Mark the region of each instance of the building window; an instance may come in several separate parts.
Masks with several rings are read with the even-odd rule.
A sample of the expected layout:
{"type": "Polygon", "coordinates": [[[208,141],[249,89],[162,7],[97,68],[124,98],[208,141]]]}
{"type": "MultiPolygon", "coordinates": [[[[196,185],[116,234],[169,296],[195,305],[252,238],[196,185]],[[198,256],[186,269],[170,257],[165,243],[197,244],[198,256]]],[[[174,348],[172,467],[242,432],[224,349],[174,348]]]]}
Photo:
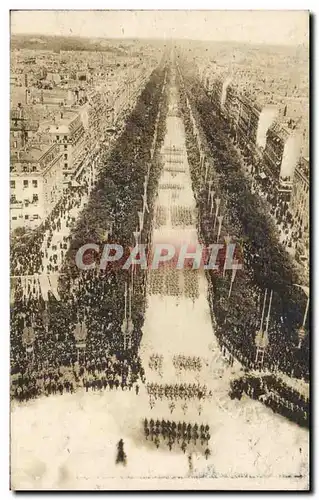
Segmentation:
{"type": "Polygon", "coordinates": [[[68,163],[64,163],[64,168],[67,169],[68,167],[68,163]]]}
{"type": "Polygon", "coordinates": [[[24,180],[23,183],[23,187],[26,188],[27,188],[29,184],[28,181],[29,180],[24,180]]]}
{"type": "Polygon", "coordinates": [[[56,138],[57,141],[59,141],[59,135],[57,135],[56,138]]]}
{"type": "Polygon", "coordinates": [[[37,180],[33,180],[32,183],[33,187],[36,188],[38,187],[38,181],[37,180]]]}
{"type": "Polygon", "coordinates": [[[38,195],[37,194],[33,194],[33,203],[38,202],[38,195]]]}
{"type": "Polygon", "coordinates": [[[67,150],[68,147],[65,143],[64,148],[64,150],[67,150]]]}
{"type": "Polygon", "coordinates": [[[39,215],[38,214],[34,214],[33,217],[33,219],[38,219],[39,217],[39,215]]]}
{"type": "Polygon", "coordinates": [[[67,152],[65,155],[64,153],[64,159],[67,160],[68,158],[67,152]]]}
{"type": "Polygon", "coordinates": [[[11,189],[15,189],[15,180],[11,180],[10,183],[10,185],[11,189]]]}
{"type": "Polygon", "coordinates": [[[65,134],[64,139],[66,142],[67,140],[67,136],[65,134]]]}
{"type": "Polygon", "coordinates": [[[25,220],[28,220],[29,219],[29,215],[25,215],[25,220]]]}
{"type": "Polygon", "coordinates": [[[17,218],[18,217],[14,216],[13,215],[12,220],[17,220],[17,218]]]}

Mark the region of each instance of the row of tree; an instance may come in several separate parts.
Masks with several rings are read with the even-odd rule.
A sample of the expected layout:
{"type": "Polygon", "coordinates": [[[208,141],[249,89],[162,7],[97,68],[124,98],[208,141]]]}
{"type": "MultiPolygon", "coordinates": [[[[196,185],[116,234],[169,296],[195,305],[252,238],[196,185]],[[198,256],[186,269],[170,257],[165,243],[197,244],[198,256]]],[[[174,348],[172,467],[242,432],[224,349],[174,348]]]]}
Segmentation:
{"type": "Polygon", "coordinates": [[[209,98],[198,80],[190,70],[185,69],[180,85],[186,133],[188,157],[191,168],[192,180],[200,215],[199,220],[201,236],[206,245],[216,241],[218,224],[214,227],[214,217],[215,209],[211,212],[208,180],[212,181],[212,189],[220,200],[219,214],[224,215],[220,239],[229,234],[241,247],[240,256],[244,268],[237,272],[229,299],[231,273],[210,272],[209,277],[212,285],[211,300],[214,317],[217,322],[217,330],[221,338],[225,335],[232,338],[233,345],[242,352],[249,361],[253,362],[255,355],[255,344],[256,332],[259,326],[264,289],[273,290],[273,297],[269,325],[269,345],[264,362],[271,367],[276,366],[289,373],[293,370],[295,376],[308,378],[309,337],[307,334],[301,349],[296,349],[298,330],[302,323],[306,302],[306,298],[301,290],[293,285],[300,282],[300,278],[288,254],[280,243],[271,217],[266,213],[258,196],[252,193],[241,167],[241,160],[229,137],[229,126],[209,98]],[[198,127],[194,134],[193,119],[198,127]],[[205,157],[205,163],[201,163],[201,158],[205,157]]]}
{"type": "Polygon", "coordinates": [[[145,304],[145,271],[135,270],[133,290],[131,270],[109,269],[102,271],[78,269],[75,262],[76,252],[82,245],[92,242],[102,246],[107,242],[120,244],[125,248],[134,246],[134,234],[139,224],[138,211],[142,211],[145,176],[149,171],[147,187],[147,201],[149,211],[145,210],[142,239],[145,244],[149,241],[154,200],[161,168],[159,149],[164,138],[167,97],[163,89],[167,69],[164,61],[153,73],[138,99],[135,108],[129,117],[111,152],[106,152],[96,185],[91,192],[90,198],[71,231],[71,243],[62,266],[59,282],[60,302],[50,296],[46,309],[41,298],[16,303],[12,311],[11,328],[11,371],[14,376],[14,397],[19,394],[24,398],[35,397],[45,390],[49,393],[59,387],[62,391],[71,384],[72,390],[83,385],[83,378],[89,369],[105,372],[104,376],[130,388],[143,374],[138,354],[138,348],[142,333],[145,304]],[[132,291],[131,307],[126,309],[128,317],[130,312],[133,325],[130,337],[124,346],[123,323],[125,312],[125,286],[132,291]],[[25,349],[22,337],[23,326],[26,322],[32,324],[35,336],[31,352],[25,349]],[[154,136],[156,136],[154,153],[151,158],[154,136]]]}

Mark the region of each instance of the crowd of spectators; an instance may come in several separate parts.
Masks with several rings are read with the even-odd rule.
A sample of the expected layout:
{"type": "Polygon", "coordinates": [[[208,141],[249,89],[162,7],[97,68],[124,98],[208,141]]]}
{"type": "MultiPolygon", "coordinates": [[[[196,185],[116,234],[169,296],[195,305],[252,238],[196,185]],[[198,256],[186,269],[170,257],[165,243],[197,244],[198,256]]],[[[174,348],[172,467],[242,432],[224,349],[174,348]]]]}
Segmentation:
{"type": "MultiPolygon", "coordinates": [[[[224,271],[225,249],[218,254],[219,270],[206,272],[209,283],[209,299],[212,316],[216,324],[216,333],[221,343],[229,342],[228,348],[249,368],[260,369],[260,364],[256,359],[256,335],[260,328],[262,301],[266,289],[273,292],[273,296],[267,331],[268,341],[264,355],[264,368],[282,371],[292,376],[309,380],[309,346],[308,321],[306,325],[306,335],[299,348],[298,333],[302,324],[307,298],[303,292],[293,285],[299,282],[298,272],[279,240],[273,221],[257,193],[251,193],[249,182],[242,171],[239,155],[229,136],[229,128],[212,103],[192,72],[183,66],[183,77],[180,76],[179,85],[186,135],[186,144],[193,186],[199,215],[198,228],[201,241],[206,245],[216,242],[219,224],[215,221],[216,198],[219,198],[219,214],[223,216],[218,242],[222,244],[229,235],[231,243],[236,243],[235,258],[244,266],[234,274],[232,271],[224,271]]],[[[267,328],[264,321],[263,331],[267,328]]]]}
{"type": "Polygon", "coordinates": [[[133,283],[131,270],[104,269],[79,270],[75,262],[75,255],[80,246],[93,241],[102,246],[106,241],[118,243],[127,248],[134,240],[133,233],[138,226],[137,211],[142,208],[143,184],[150,164],[147,192],[149,212],[145,213],[142,239],[148,244],[150,233],[150,224],[154,209],[154,199],[160,170],[159,151],[165,130],[166,94],[162,92],[166,69],[163,63],[152,74],[124,128],[111,151],[105,153],[96,184],[91,188],[84,178],[76,189],[71,187],[46,222],[41,226],[25,245],[20,244],[12,249],[11,272],[16,276],[43,272],[59,271],[59,300],[49,292],[46,300],[34,289],[25,291],[18,280],[11,310],[11,397],[22,401],[39,396],[73,391],[80,387],[95,390],[119,388],[138,391],[138,381],[145,382],[144,373],[138,353],[139,344],[141,339],[145,305],[145,273],[141,270],[135,270],[133,283]],[[61,263],[53,256],[46,261],[46,247],[51,248],[54,235],[65,222],[70,228],[70,234],[55,251],[60,256],[63,251],[61,263]],[[128,346],[124,344],[123,323],[126,314],[124,296],[125,284],[133,289],[130,314],[133,327],[130,333],[130,342],[128,346]],[[73,207],[80,207],[84,194],[88,194],[88,189],[91,193],[78,218],[69,215],[73,207]],[[155,134],[154,158],[149,157],[155,134]]]}
{"type": "Polygon", "coordinates": [[[304,398],[295,390],[284,383],[273,375],[258,376],[246,376],[232,381],[230,395],[233,398],[241,399],[243,392],[250,397],[261,402],[270,408],[276,413],[280,414],[292,421],[303,427],[309,427],[309,400],[304,398]]]}

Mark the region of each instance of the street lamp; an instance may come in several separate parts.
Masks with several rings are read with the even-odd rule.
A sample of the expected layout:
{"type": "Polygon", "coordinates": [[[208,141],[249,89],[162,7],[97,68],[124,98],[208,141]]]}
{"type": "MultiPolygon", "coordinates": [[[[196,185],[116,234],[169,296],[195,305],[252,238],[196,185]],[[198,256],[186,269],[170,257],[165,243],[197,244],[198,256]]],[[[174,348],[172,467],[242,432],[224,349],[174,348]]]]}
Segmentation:
{"type": "MultiPolygon", "coordinates": [[[[141,233],[140,231],[134,231],[133,234],[135,241],[135,249],[136,247],[138,251],[139,250],[139,246],[141,233]]],[[[134,283],[134,279],[135,269],[136,269],[133,263],[132,262],[131,269],[131,286],[133,291],[134,283]]]]}
{"type": "Polygon", "coordinates": [[[228,300],[230,298],[232,290],[233,285],[237,271],[237,268],[233,268],[232,270],[232,274],[230,284],[228,296],[228,300]]]}
{"type": "Polygon", "coordinates": [[[220,198],[216,198],[215,202],[216,204],[216,210],[215,214],[214,223],[213,229],[215,230],[216,222],[218,214],[219,208],[221,201],[221,199],[220,198]]]}
{"type": "Polygon", "coordinates": [[[210,215],[212,215],[214,203],[214,199],[215,191],[211,191],[211,204],[210,211],[210,215]]]}
{"type": "Polygon", "coordinates": [[[135,240],[135,246],[139,246],[140,241],[139,241],[141,233],[140,231],[133,231],[133,233],[135,240]]]}
{"type": "Polygon", "coordinates": [[[200,173],[202,174],[203,167],[205,163],[205,155],[202,153],[200,153],[200,173]]]}
{"type": "Polygon", "coordinates": [[[76,341],[77,355],[77,362],[79,362],[79,351],[83,349],[85,353],[86,346],[87,328],[84,319],[81,323],[78,318],[78,321],[75,327],[74,333],[74,337],[76,341]]]}
{"type": "Polygon", "coordinates": [[[228,244],[229,246],[231,239],[231,237],[228,233],[224,238],[226,245],[226,252],[224,264],[223,269],[223,278],[225,275],[227,259],[227,254],[228,244]]]}
{"type": "Polygon", "coordinates": [[[208,204],[211,193],[211,189],[213,182],[214,181],[210,180],[208,182],[208,191],[207,202],[208,204]]]}
{"type": "Polygon", "coordinates": [[[147,203],[147,198],[146,194],[144,194],[142,195],[143,203],[143,215],[145,212],[145,208],[146,210],[149,214],[149,209],[147,203]]]}
{"type": "Polygon", "coordinates": [[[265,351],[268,344],[268,330],[270,315],[273,291],[271,291],[268,309],[268,312],[266,320],[266,328],[264,333],[263,328],[264,316],[265,310],[268,290],[266,289],[265,291],[263,305],[259,330],[256,333],[255,343],[256,347],[256,352],[255,363],[260,362],[262,367],[264,360],[265,351]]]}
{"type": "Polygon", "coordinates": [[[207,180],[208,171],[208,167],[209,165],[207,159],[205,162],[205,183],[207,180]]]}
{"type": "Polygon", "coordinates": [[[33,350],[33,346],[35,339],[35,334],[33,326],[24,326],[22,336],[22,342],[26,350],[26,353],[33,353],[34,349],[33,350]]]}
{"type": "Polygon", "coordinates": [[[45,308],[43,312],[42,318],[43,320],[43,324],[45,328],[46,333],[48,334],[49,322],[49,314],[47,308],[47,302],[45,302],[45,308]]]}
{"type": "Polygon", "coordinates": [[[220,236],[222,223],[224,217],[221,215],[219,215],[218,218],[219,225],[218,228],[217,241],[216,239],[217,244],[220,236]]]}
{"type": "Polygon", "coordinates": [[[124,350],[127,350],[127,348],[131,348],[131,339],[134,327],[131,317],[131,312],[132,294],[132,290],[130,289],[128,295],[127,288],[127,283],[125,283],[124,298],[125,311],[124,312],[124,317],[121,330],[122,330],[124,341],[124,350]],[[129,299],[128,314],[127,313],[127,299],[129,299]],[[127,342],[127,336],[129,340],[128,344],[127,342]]]}
{"type": "Polygon", "coordinates": [[[305,337],[305,326],[307,318],[309,308],[310,298],[310,291],[309,287],[304,286],[296,284],[293,285],[296,286],[302,289],[306,295],[307,296],[307,300],[305,309],[304,313],[302,326],[298,329],[298,338],[299,342],[298,345],[298,349],[300,349],[303,341],[305,337]]]}
{"type": "Polygon", "coordinates": [[[144,212],[138,211],[137,214],[138,212],[139,224],[139,229],[141,233],[143,229],[143,222],[144,216],[144,212]]]}

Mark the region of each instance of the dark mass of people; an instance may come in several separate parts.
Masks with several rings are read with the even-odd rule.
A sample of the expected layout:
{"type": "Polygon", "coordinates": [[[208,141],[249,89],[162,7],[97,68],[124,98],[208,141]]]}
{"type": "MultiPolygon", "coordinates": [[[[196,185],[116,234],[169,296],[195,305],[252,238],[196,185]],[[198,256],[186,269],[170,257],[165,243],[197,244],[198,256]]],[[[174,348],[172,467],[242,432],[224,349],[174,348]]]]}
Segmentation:
{"type": "Polygon", "coordinates": [[[232,381],[230,395],[233,398],[241,399],[244,392],[250,397],[261,402],[270,408],[276,413],[280,414],[292,421],[303,427],[309,427],[309,399],[301,396],[299,392],[290,387],[282,381],[272,375],[266,376],[259,377],[247,376],[232,381]]]}
{"type": "MultiPolygon", "coordinates": [[[[43,395],[71,393],[81,386],[87,391],[108,390],[133,390],[139,392],[139,383],[145,383],[144,373],[138,353],[141,338],[145,306],[145,273],[141,270],[94,269],[80,270],[76,265],[75,258],[78,248],[89,242],[104,243],[105,235],[109,233],[109,239],[125,247],[134,240],[133,234],[138,224],[137,210],[141,208],[138,203],[148,169],[151,146],[156,135],[156,153],[163,140],[165,129],[165,95],[161,93],[166,67],[160,66],[152,75],[114,146],[102,159],[103,166],[98,173],[97,182],[91,183],[92,172],[83,173],[80,186],[70,187],[47,221],[40,227],[25,245],[23,239],[14,243],[12,250],[11,274],[26,277],[35,273],[47,273],[51,278],[54,272],[58,277],[58,294],[48,289],[44,298],[37,276],[31,279],[17,279],[15,283],[13,302],[11,310],[11,397],[23,401],[43,395]],[[126,307],[125,292],[126,285],[131,292],[130,309],[126,307]],[[60,230],[65,230],[57,247],[54,239],[60,230]],[[77,219],[69,214],[77,208],[82,210],[77,219]],[[82,198],[90,194],[88,203],[82,198]]],[[[149,171],[147,195],[148,210],[144,215],[143,239],[148,241],[154,201],[160,167],[156,159],[149,171]]]]}
{"type": "MultiPolygon", "coordinates": [[[[226,250],[219,251],[217,260],[218,269],[205,272],[209,285],[209,299],[212,317],[216,323],[216,333],[221,344],[230,343],[229,350],[251,369],[271,369],[275,367],[291,376],[309,381],[309,317],[306,322],[304,332],[301,328],[306,308],[307,298],[303,290],[293,284],[303,283],[297,269],[281,243],[271,217],[264,209],[258,193],[252,193],[250,184],[241,168],[242,160],[231,139],[227,122],[206,93],[193,71],[190,67],[183,73],[184,85],[180,79],[180,95],[185,127],[187,148],[193,187],[199,215],[198,228],[200,239],[206,246],[217,241],[225,245],[225,238],[236,244],[235,258],[243,267],[235,273],[224,269],[226,250]],[[267,340],[263,355],[263,362],[256,358],[256,336],[260,329],[262,301],[266,289],[273,294],[267,329],[267,340]],[[223,217],[220,228],[216,216],[217,212],[223,217]]],[[[285,202],[281,199],[278,210],[286,210],[285,202]]]]}
{"type": "MultiPolygon", "coordinates": [[[[41,395],[72,393],[81,387],[87,391],[118,390],[139,392],[146,379],[139,355],[146,304],[146,273],[141,269],[101,269],[79,270],[75,263],[78,249],[90,241],[102,246],[106,241],[128,248],[134,244],[134,235],[140,222],[138,212],[143,214],[142,240],[150,245],[154,205],[161,166],[158,158],[150,158],[154,137],[158,148],[164,138],[166,97],[162,92],[165,67],[160,67],[151,77],[115,146],[107,157],[96,182],[92,183],[92,172],[82,174],[80,186],[70,187],[49,217],[31,237],[26,235],[12,247],[11,274],[17,277],[45,273],[59,275],[58,294],[48,291],[46,300],[39,292],[37,279],[17,281],[14,288],[14,304],[11,310],[11,397],[23,402],[41,395]],[[57,233],[61,233],[59,244],[54,240],[57,233]],[[80,217],[76,217],[74,212],[81,209],[80,217]]],[[[267,218],[260,210],[257,197],[249,193],[221,118],[211,117],[208,104],[200,88],[195,88],[193,80],[189,80],[189,88],[193,89],[191,99],[197,123],[202,126],[195,135],[185,93],[181,92],[189,162],[198,212],[198,229],[201,241],[208,245],[216,241],[217,231],[212,214],[210,196],[205,179],[208,174],[221,198],[220,209],[224,216],[223,227],[219,231],[220,240],[230,233],[238,241],[242,239],[243,252],[235,255],[245,263],[243,270],[238,271],[235,279],[231,272],[223,272],[221,259],[219,273],[207,270],[209,303],[215,331],[223,353],[232,367],[236,358],[247,370],[280,371],[300,379],[309,380],[308,356],[309,352],[308,322],[304,341],[296,347],[304,306],[303,294],[290,285],[298,280],[295,272],[273,234],[267,218]],[[273,301],[267,322],[267,342],[263,345],[262,361],[257,357],[256,333],[260,331],[259,325],[264,287],[274,291],[273,301]],[[199,142],[207,157],[212,154],[216,161],[205,171],[201,166],[201,153],[199,142]]],[[[233,382],[231,396],[241,399],[243,392],[301,425],[308,426],[309,404],[298,393],[274,377],[265,375],[258,377],[244,377],[233,382]]],[[[145,437],[151,439],[158,448],[163,441],[171,451],[176,444],[185,452],[190,443],[200,443],[207,458],[211,454],[207,444],[210,438],[209,426],[144,419],[145,437]]],[[[171,414],[182,399],[184,414],[191,400],[198,402],[211,399],[212,393],[206,385],[197,383],[146,383],[152,409],[157,401],[168,400],[171,414]]],[[[158,269],[151,272],[150,293],[172,295],[178,299],[181,291],[177,269],[158,269]]],[[[172,360],[175,370],[201,372],[204,360],[195,356],[175,355],[172,360]]],[[[194,301],[199,295],[198,274],[186,268],[182,274],[184,294],[194,301]]],[[[193,224],[194,212],[178,206],[173,214],[173,224],[184,225],[193,224]]],[[[149,360],[149,368],[162,374],[163,355],[153,354],[149,360]]],[[[165,223],[168,213],[163,207],[157,210],[155,227],[165,223]]]]}

